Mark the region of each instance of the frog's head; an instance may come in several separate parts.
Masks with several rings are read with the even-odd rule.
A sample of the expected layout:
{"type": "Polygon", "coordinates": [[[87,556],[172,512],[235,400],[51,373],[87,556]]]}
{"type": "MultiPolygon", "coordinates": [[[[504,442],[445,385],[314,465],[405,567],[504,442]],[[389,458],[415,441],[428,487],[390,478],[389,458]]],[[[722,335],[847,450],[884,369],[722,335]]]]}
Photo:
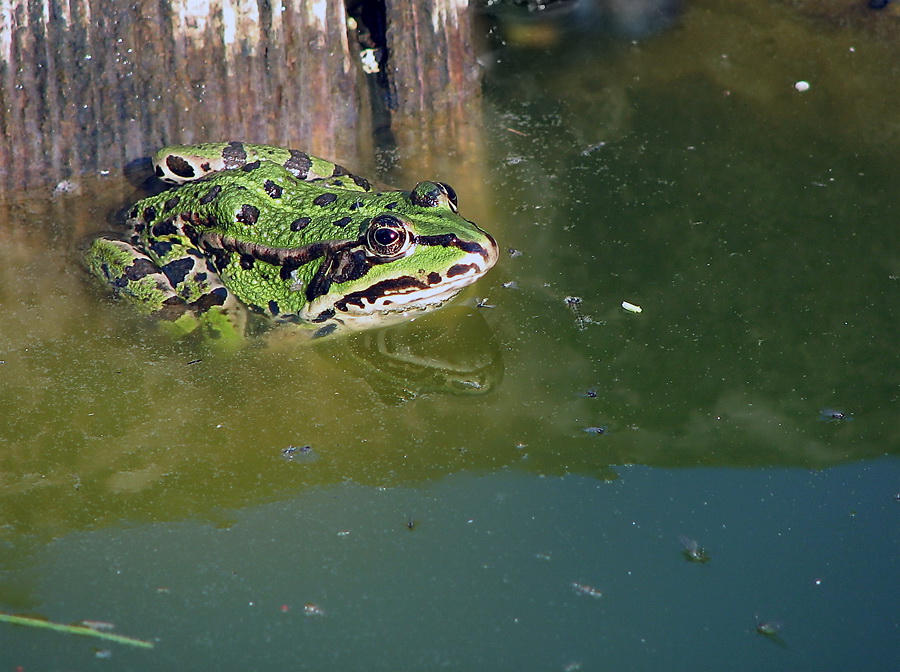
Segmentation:
{"type": "Polygon", "coordinates": [[[458,214],[456,194],[448,185],[437,182],[421,182],[410,192],[392,192],[380,194],[365,207],[372,208],[373,215],[359,227],[357,239],[343,241],[323,251],[323,261],[304,289],[308,303],[303,317],[315,323],[339,322],[350,328],[364,328],[389,323],[412,312],[429,310],[438,307],[485,274],[498,260],[498,246],[490,235],[458,214]]]}

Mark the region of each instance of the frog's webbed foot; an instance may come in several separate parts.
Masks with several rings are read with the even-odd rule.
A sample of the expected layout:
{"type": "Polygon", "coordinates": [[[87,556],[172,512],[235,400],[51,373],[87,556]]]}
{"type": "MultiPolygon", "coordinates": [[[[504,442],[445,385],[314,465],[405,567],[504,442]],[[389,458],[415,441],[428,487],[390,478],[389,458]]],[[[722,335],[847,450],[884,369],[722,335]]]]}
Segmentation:
{"type": "Polygon", "coordinates": [[[107,285],[114,293],[134,306],[141,312],[158,317],[163,328],[177,338],[200,328],[204,339],[225,343],[242,341],[246,322],[246,311],[222,283],[217,274],[211,273],[204,269],[192,269],[188,272],[167,272],[167,266],[160,267],[146,254],[127,241],[110,236],[101,236],[92,241],[84,256],[88,271],[107,285]]]}

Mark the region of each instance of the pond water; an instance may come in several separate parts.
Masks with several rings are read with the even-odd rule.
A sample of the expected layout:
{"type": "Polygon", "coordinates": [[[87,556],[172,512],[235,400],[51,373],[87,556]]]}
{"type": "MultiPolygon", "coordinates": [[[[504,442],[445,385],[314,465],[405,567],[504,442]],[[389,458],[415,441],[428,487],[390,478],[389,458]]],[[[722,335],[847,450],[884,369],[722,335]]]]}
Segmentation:
{"type": "Polygon", "coordinates": [[[403,327],[300,347],[268,340],[228,355],[170,340],[86,281],[76,261],[81,238],[105,227],[137,191],[119,177],[84,179],[80,193],[6,195],[0,278],[0,612],[38,614],[57,622],[112,621],[118,633],[154,642],[152,649],[0,623],[0,669],[432,670],[895,669],[900,655],[900,620],[894,581],[900,569],[900,455],[898,331],[897,153],[900,140],[897,48],[862,25],[847,26],[762,3],[735,11],[713,1],[691,4],[673,29],[642,41],[572,39],[550,50],[500,50],[487,71],[484,200],[460,198],[462,211],[497,236],[505,252],[496,269],[448,308],[403,327]]]}

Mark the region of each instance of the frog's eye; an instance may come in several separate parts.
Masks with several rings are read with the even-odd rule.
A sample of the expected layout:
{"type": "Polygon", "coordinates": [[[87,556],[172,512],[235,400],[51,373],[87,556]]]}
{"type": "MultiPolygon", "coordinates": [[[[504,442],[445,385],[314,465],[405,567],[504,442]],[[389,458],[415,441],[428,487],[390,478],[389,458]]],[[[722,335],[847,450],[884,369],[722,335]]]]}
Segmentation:
{"type": "Polygon", "coordinates": [[[405,225],[399,218],[390,214],[382,214],[373,218],[366,233],[366,244],[373,253],[379,256],[390,257],[401,255],[408,249],[412,241],[410,234],[405,225]]]}
{"type": "Polygon", "coordinates": [[[421,207],[428,208],[442,207],[450,210],[453,212],[457,212],[457,198],[455,190],[444,182],[419,182],[410,194],[410,202],[414,205],[421,207]]]}
{"type": "Polygon", "coordinates": [[[458,208],[458,200],[457,195],[454,189],[448,184],[441,182],[437,182],[439,187],[446,195],[451,205],[452,210],[455,212],[458,208]]]}

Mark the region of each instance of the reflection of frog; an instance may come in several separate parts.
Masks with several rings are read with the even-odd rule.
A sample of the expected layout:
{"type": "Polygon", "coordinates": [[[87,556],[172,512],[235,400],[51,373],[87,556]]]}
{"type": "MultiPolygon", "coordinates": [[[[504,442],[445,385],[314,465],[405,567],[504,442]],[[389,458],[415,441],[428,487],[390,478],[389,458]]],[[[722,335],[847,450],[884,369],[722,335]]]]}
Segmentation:
{"type": "Polygon", "coordinates": [[[456,196],[448,184],[421,181],[412,191],[372,192],[368,182],[327,161],[293,150],[233,142],[164,148],[153,159],[159,178],[183,186],[137,202],[129,214],[129,237],[102,236],[92,241],[85,257],[89,271],[142,310],[171,319],[181,333],[201,326],[211,337],[241,337],[245,306],[276,321],[311,327],[319,336],[341,328],[360,329],[387,324],[441,305],[490,269],[498,258],[498,247],[491,236],[458,214],[456,196]]]}

